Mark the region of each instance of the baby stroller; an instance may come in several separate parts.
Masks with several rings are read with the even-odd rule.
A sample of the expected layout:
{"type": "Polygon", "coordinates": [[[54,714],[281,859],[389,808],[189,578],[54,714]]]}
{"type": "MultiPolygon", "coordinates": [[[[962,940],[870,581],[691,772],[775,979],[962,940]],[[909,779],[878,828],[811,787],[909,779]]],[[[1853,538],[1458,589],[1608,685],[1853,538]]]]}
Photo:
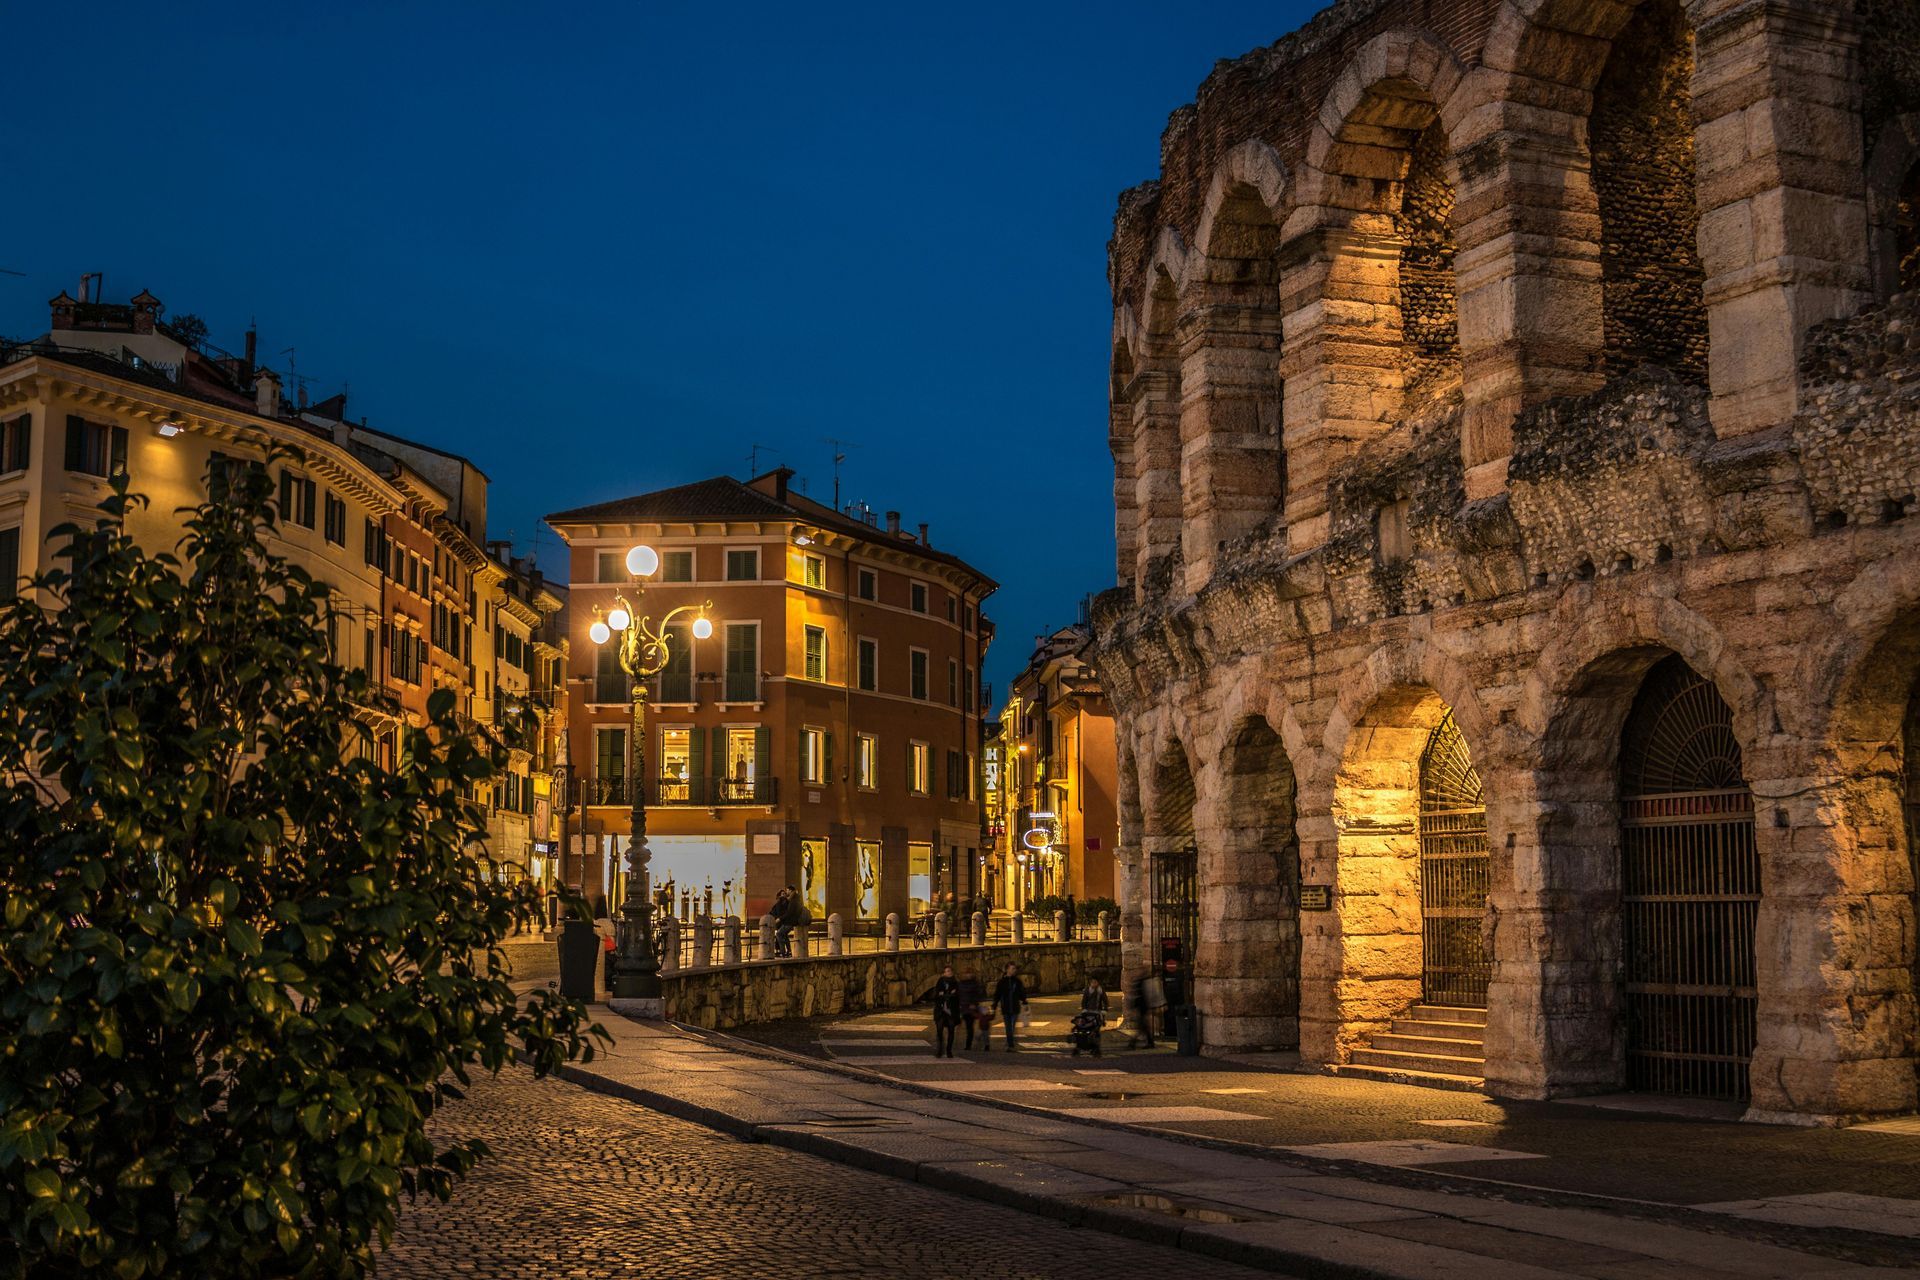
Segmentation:
{"type": "Polygon", "coordinates": [[[1084,1049],[1095,1057],[1102,1057],[1101,1040],[1104,1019],[1100,1011],[1084,1009],[1075,1014],[1071,1020],[1070,1031],[1073,1048],[1072,1056],[1078,1057],[1084,1049]]]}

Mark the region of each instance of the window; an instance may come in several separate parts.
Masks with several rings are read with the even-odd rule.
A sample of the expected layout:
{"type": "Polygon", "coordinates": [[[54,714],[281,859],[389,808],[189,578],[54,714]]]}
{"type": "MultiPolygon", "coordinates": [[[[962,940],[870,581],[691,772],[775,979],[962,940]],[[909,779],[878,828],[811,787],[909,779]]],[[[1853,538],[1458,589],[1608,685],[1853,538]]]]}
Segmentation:
{"type": "Polygon", "coordinates": [[[827,734],[823,729],[808,727],[801,730],[800,741],[800,764],[802,779],[807,784],[818,785],[827,781],[826,746],[827,734]]]}
{"type": "Polygon", "coordinates": [[[856,593],[861,599],[870,601],[877,600],[877,574],[874,570],[863,568],[858,571],[856,593]]]}
{"type": "Polygon", "coordinates": [[[955,660],[949,659],[948,666],[947,699],[949,706],[959,706],[959,666],[955,660]]]}
{"type": "Polygon", "coordinates": [[[803,555],[802,576],[803,585],[809,588],[825,589],[825,562],[823,557],[809,554],[803,555]]]}
{"type": "Polygon", "coordinates": [[[946,618],[949,623],[953,623],[957,621],[956,611],[957,609],[957,603],[955,598],[950,594],[945,597],[946,618]]]}
{"type": "Polygon", "coordinates": [[[31,414],[23,414],[0,425],[0,474],[23,471],[29,466],[32,419],[31,414]]]}
{"type": "Polygon", "coordinates": [[[128,433],[126,428],[88,422],[76,416],[69,416],[67,422],[65,465],[68,471],[104,477],[125,472],[127,468],[128,433]]]}
{"type": "Polygon", "coordinates": [[[626,572],[623,555],[617,551],[600,551],[595,554],[595,572],[594,581],[605,583],[616,583],[630,581],[630,575],[626,572]]]}
{"type": "Polygon", "coordinates": [[[809,625],[804,628],[804,678],[810,681],[823,682],[827,679],[827,636],[823,627],[809,625]]]}
{"type": "Polygon", "coordinates": [[[294,523],[311,530],[315,525],[315,505],[317,493],[316,483],[311,479],[302,477],[283,469],[280,474],[280,516],[282,523],[294,523]]]}
{"type": "Polygon", "coordinates": [[[690,549],[664,551],[661,555],[662,568],[661,572],[662,580],[666,582],[690,582],[694,580],[693,567],[695,553],[690,549]]]}
{"type": "Polygon", "coordinates": [[[930,793],[930,749],[928,743],[916,741],[909,744],[908,763],[908,786],[911,794],[923,796],[930,793]]]}
{"type": "Polygon", "coordinates": [[[692,730],[687,726],[662,727],[660,738],[660,758],[658,778],[658,800],[663,803],[687,802],[696,798],[692,796],[692,730]]]}
{"type": "Polygon", "coordinates": [[[929,655],[925,650],[913,649],[910,655],[910,694],[914,699],[924,700],[928,698],[929,664],[929,655]]]}
{"type": "Polygon", "coordinates": [[[877,738],[869,734],[857,734],[856,739],[856,785],[862,790],[876,790],[878,785],[877,738]]]}
{"type": "Polygon", "coordinates": [[[865,637],[858,639],[858,687],[864,691],[875,691],[878,687],[878,647],[876,639],[865,637]]]}
{"type": "Polygon", "coordinates": [[[961,753],[949,748],[945,752],[946,797],[950,801],[959,799],[962,791],[961,774],[962,760],[961,753]]]}
{"type": "Polygon", "coordinates": [[[376,566],[382,563],[384,551],[384,540],[380,535],[375,522],[371,517],[364,518],[363,535],[364,543],[363,552],[365,564],[369,566],[376,566]]]}
{"type": "Polygon", "coordinates": [[[963,629],[970,634],[974,629],[974,610],[972,605],[968,604],[962,609],[963,629]]]}
{"type": "Polygon", "coordinates": [[[724,686],[724,700],[731,702],[759,701],[759,623],[727,623],[724,686]]]}
{"type": "Polygon", "coordinates": [[[0,601],[14,598],[18,592],[20,533],[18,527],[0,529],[0,601]]]}
{"type": "Polygon", "coordinates": [[[908,847],[908,871],[909,915],[916,916],[924,914],[928,909],[931,889],[932,844],[909,842],[908,847]]]}
{"type": "Polygon", "coordinates": [[[911,607],[914,612],[925,614],[928,610],[928,589],[926,584],[921,582],[912,582],[911,587],[911,607]]]}
{"type": "Polygon", "coordinates": [[[757,580],[759,576],[759,553],[757,549],[729,549],[726,553],[726,580],[731,581],[748,581],[757,580]]]}
{"type": "Polygon", "coordinates": [[[972,666],[967,666],[965,670],[963,682],[963,709],[969,712],[974,710],[977,685],[975,671],[972,666]]]}
{"type": "Polygon", "coordinates": [[[601,803],[618,803],[621,797],[617,785],[627,777],[627,728],[623,726],[600,726],[595,729],[595,777],[602,785],[596,788],[601,803]],[[606,783],[614,783],[615,787],[607,787],[606,783]]]}
{"type": "Polygon", "coordinates": [[[344,547],[346,543],[347,512],[346,503],[329,491],[325,498],[325,516],[324,535],[327,542],[344,547]]]}
{"type": "Polygon", "coordinates": [[[690,624],[676,623],[665,628],[668,641],[667,662],[659,675],[655,697],[665,703],[691,703],[695,702],[694,687],[693,638],[690,624]]]}
{"type": "Polygon", "coordinates": [[[596,647],[595,656],[594,690],[592,701],[599,703],[619,703],[627,701],[631,695],[627,677],[619,664],[617,645],[611,644],[596,647]]]}
{"type": "Polygon", "coordinates": [[[770,732],[765,726],[729,726],[725,732],[725,753],[721,762],[726,774],[718,797],[724,801],[748,802],[773,798],[770,790],[756,787],[756,780],[759,776],[758,762],[771,751],[770,732]]]}

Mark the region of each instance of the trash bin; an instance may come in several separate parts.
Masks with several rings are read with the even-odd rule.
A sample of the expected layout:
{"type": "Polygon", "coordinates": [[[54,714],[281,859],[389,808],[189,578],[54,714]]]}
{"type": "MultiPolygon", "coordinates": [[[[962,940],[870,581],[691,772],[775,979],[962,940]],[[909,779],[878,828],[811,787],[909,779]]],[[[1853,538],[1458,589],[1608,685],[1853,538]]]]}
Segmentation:
{"type": "Polygon", "coordinates": [[[1197,1056],[1200,1051],[1199,1014],[1196,1005],[1185,1004],[1175,1007],[1175,1028],[1178,1054],[1182,1056],[1197,1056]]]}
{"type": "Polygon", "coordinates": [[[596,997],[596,971],[602,948],[600,936],[591,923],[577,919],[567,919],[557,940],[561,994],[567,998],[590,1002],[596,997]]]}

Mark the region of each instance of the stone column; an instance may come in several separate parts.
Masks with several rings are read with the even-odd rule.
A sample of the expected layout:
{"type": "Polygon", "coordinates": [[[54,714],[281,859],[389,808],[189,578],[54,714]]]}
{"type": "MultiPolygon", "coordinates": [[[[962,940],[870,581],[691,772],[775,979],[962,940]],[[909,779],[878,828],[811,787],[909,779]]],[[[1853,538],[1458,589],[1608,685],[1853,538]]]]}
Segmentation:
{"type": "Polygon", "coordinates": [[[711,917],[701,913],[696,916],[693,926],[693,951],[691,967],[704,968],[711,966],[713,934],[711,917]]]}
{"type": "Polygon", "coordinates": [[[898,952],[900,941],[900,918],[897,912],[889,912],[885,919],[884,950],[888,952],[898,952]]]}
{"type": "Polygon", "coordinates": [[[933,945],[936,949],[945,949],[948,945],[948,918],[945,911],[939,911],[934,918],[933,945]]]}
{"type": "Polygon", "coordinates": [[[1185,319],[1178,334],[1182,354],[1180,435],[1184,590],[1194,592],[1211,578],[1218,550],[1280,512],[1283,463],[1280,446],[1281,393],[1279,376],[1282,318],[1278,310],[1220,302],[1195,309],[1185,319]]]}
{"type": "Polygon", "coordinates": [[[1282,358],[1284,447],[1287,461],[1286,521],[1289,550],[1299,553],[1325,543],[1330,526],[1327,490],[1330,472],[1361,443],[1383,432],[1398,409],[1403,382],[1398,287],[1400,245],[1387,215],[1354,215],[1349,225],[1300,236],[1283,249],[1282,304],[1285,314],[1282,358]]]}
{"type": "Polygon", "coordinates": [[[1500,116],[1488,116],[1488,132],[1460,145],[1455,166],[1457,249],[1454,263],[1463,382],[1462,449],[1468,500],[1504,493],[1513,422],[1521,409],[1550,397],[1591,392],[1603,382],[1603,308],[1599,255],[1600,228],[1597,199],[1590,185],[1584,116],[1536,107],[1529,102],[1523,113],[1502,103],[1500,116]]]}
{"type": "Polygon", "coordinates": [[[972,914],[971,921],[971,941],[973,946],[982,946],[986,945],[987,927],[987,918],[984,912],[977,911],[972,914]]]}
{"type": "Polygon", "coordinates": [[[1268,784],[1275,781],[1244,760],[1230,757],[1196,773],[1194,843],[1198,851],[1199,934],[1191,999],[1203,1012],[1204,1039],[1209,1049],[1296,1048],[1300,1042],[1298,957],[1297,852],[1291,789],[1287,788],[1284,812],[1265,812],[1268,784]]]}
{"type": "Polygon", "coordinates": [[[1103,942],[1109,939],[1110,923],[1110,914],[1105,911],[1100,911],[1097,917],[1098,939],[1103,942]]]}
{"type": "Polygon", "coordinates": [[[795,928],[791,936],[793,954],[794,958],[803,959],[810,957],[810,924],[803,924],[795,928]]]}
{"type": "Polygon", "coordinates": [[[827,923],[828,937],[828,956],[839,956],[843,954],[843,926],[840,914],[836,912],[829,915],[827,923]]]}
{"type": "Polygon", "coordinates": [[[1021,945],[1025,943],[1024,932],[1024,914],[1020,912],[1015,912],[1012,917],[1012,940],[1015,945],[1021,945]]]}
{"type": "Polygon", "coordinates": [[[775,926],[770,916],[762,916],[759,925],[759,953],[758,958],[763,960],[772,958],[775,950],[775,926]]]}
{"type": "Polygon", "coordinates": [[[730,916],[723,921],[722,964],[729,966],[738,966],[742,961],[742,923],[739,918],[730,916]]]}
{"type": "Polygon", "coordinates": [[[659,941],[660,961],[660,970],[662,974],[677,972],[680,968],[679,958],[680,954],[679,937],[680,924],[677,919],[670,915],[663,918],[656,932],[659,941]]]}
{"type": "Polygon", "coordinates": [[[1180,547],[1182,521],[1179,444],[1179,371],[1175,356],[1157,356],[1139,368],[1127,390],[1134,421],[1135,508],[1138,514],[1136,580],[1145,582],[1153,577],[1156,561],[1168,565],[1180,547]]]}
{"type": "Polygon", "coordinates": [[[1067,941],[1067,932],[1066,913],[1063,909],[1055,911],[1053,920],[1055,941],[1067,941]]]}
{"type": "Polygon", "coordinates": [[[1787,422],[1800,407],[1797,364],[1808,328],[1821,321],[1851,314],[1869,299],[1858,20],[1842,6],[1815,0],[1692,0],[1696,61],[1692,83],[1700,209],[1699,242],[1708,311],[1712,425],[1723,439],[1787,422]]]}

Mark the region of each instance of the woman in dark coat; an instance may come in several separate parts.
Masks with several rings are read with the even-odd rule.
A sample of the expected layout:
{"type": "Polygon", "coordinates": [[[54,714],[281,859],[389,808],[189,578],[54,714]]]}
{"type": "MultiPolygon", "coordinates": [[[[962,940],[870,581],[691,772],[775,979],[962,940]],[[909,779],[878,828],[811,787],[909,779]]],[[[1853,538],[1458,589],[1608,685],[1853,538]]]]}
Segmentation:
{"type": "Polygon", "coordinates": [[[931,1003],[934,1017],[936,1057],[944,1056],[950,1058],[954,1056],[953,1044],[956,1030],[961,1018],[961,990],[950,965],[943,968],[941,975],[930,989],[919,997],[917,1003],[931,1003]]]}
{"type": "Polygon", "coordinates": [[[973,970],[969,969],[959,978],[959,997],[961,1013],[966,1027],[965,1048],[972,1050],[977,1026],[983,1050],[988,1047],[991,1012],[986,1003],[986,991],[973,970]]]}

